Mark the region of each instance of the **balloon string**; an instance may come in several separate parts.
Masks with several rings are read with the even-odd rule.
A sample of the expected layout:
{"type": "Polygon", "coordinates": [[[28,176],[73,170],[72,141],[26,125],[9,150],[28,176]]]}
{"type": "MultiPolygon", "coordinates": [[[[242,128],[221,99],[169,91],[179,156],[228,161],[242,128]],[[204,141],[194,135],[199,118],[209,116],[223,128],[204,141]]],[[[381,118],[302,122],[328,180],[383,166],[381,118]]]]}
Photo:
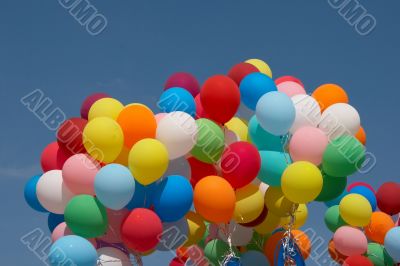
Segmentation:
{"type": "Polygon", "coordinates": [[[286,162],[289,166],[290,163],[291,165],[292,159],[289,153],[288,149],[288,145],[286,145],[290,142],[290,138],[291,138],[289,133],[286,134],[281,136],[280,135],[281,144],[284,155],[286,162]]]}
{"type": "Polygon", "coordinates": [[[295,245],[295,241],[292,232],[296,219],[295,212],[297,211],[298,205],[299,204],[294,204],[290,213],[289,212],[290,219],[289,223],[288,223],[286,231],[285,231],[283,239],[281,240],[283,248],[283,256],[285,263],[285,265],[295,265],[293,258],[296,254],[295,245]]]}

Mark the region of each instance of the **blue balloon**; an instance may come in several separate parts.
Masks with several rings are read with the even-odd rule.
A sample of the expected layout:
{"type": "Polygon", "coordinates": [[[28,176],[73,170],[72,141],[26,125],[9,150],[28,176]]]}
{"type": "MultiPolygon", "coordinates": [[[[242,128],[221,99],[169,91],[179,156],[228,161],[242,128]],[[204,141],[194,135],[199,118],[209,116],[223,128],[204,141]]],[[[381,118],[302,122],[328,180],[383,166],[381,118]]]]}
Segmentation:
{"type": "Polygon", "coordinates": [[[65,236],[59,239],[51,246],[50,251],[48,258],[50,265],[55,266],[68,265],[91,266],[97,265],[97,253],[95,248],[89,241],[82,237],[73,235],[68,235],[70,236],[65,236]]]}
{"type": "Polygon", "coordinates": [[[372,211],[375,211],[377,207],[377,200],[374,192],[372,191],[368,188],[364,186],[356,186],[352,188],[349,193],[353,193],[362,195],[363,196],[368,200],[371,205],[372,209],[372,211]]]}
{"type": "Polygon", "coordinates": [[[99,170],[95,177],[94,188],[95,188],[96,196],[102,204],[108,208],[115,210],[119,210],[124,208],[131,200],[134,194],[135,190],[135,182],[133,177],[129,169],[123,165],[117,164],[108,164],[99,170]]]}
{"type": "Polygon", "coordinates": [[[240,93],[242,102],[249,108],[255,111],[258,100],[266,93],[273,91],[277,91],[277,88],[273,80],[268,76],[262,73],[258,72],[253,73],[249,74],[241,81],[240,86],[240,93]]]}
{"type": "Polygon", "coordinates": [[[157,104],[161,111],[167,113],[178,111],[186,112],[187,113],[194,117],[196,110],[195,100],[194,99],[190,92],[182,88],[177,87],[173,87],[163,92],[157,104]]]}
{"type": "Polygon", "coordinates": [[[38,175],[31,177],[26,184],[24,190],[24,196],[25,200],[30,207],[35,210],[39,212],[48,212],[40,203],[37,197],[36,190],[36,186],[38,182],[41,175],[38,175]]]}
{"type": "Polygon", "coordinates": [[[261,167],[258,175],[258,179],[267,184],[271,186],[281,186],[281,176],[290,163],[291,165],[291,160],[289,154],[280,152],[272,151],[260,151],[261,163],[261,167]]]}
{"type": "Polygon", "coordinates": [[[174,222],[184,217],[184,216],[190,209],[193,202],[193,191],[192,187],[190,183],[185,177],[178,175],[171,175],[165,179],[157,186],[157,190],[154,199],[153,204],[154,202],[155,211],[163,222],[174,222]]]}
{"type": "Polygon", "coordinates": [[[64,216],[65,215],[59,214],[49,213],[48,218],[48,227],[50,232],[54,232],[52,231],[60,224],[65,221],[64,216]]]}
{"type": "Polygon", "coordinates": [[[251,142],[260,150],[264,150],[277,151],[282,152],[284,146],[283,139],[281,139],[281,137],[273,135],[262,128],[258,122],[256,116],[254,115],[250,120],[248,125],[248,129],[251,142]]]}
{"type": "Polygon", "coordinates": [[[334,199],[333,200],[324,202],[327,207],[331,207],[335,205],[339,205],[341,200],[347,195],[350,194],[346,191],[348,190],[344,190],[341,195],[340,195],[334,199]]]}
{"type": "Polygon", "coordinates": [[[154,196],[156,191],[157,185],[155,182],[146,186],[143,185],[138,182],[135,185],[135,191],[131,201],[124,207],[130,210],[137,208],[149,208],[153,203],[154,196]]]}
{"type": "Polygon", "coordinates": [[[169,223],[163,223],[163,232],[160,237],[160,241],[156,248],[156,249],[160,251],[164,251],[175,250],[184,244],[188,238],[189,227],[188,225],[188,221],[185,217],[175,222],[169,223]]]}
{"type": "Polygon", "coordinates": [[[400,225],[389,230],[386,235],[384,241],[384,246],[389,255],[392,257],[395,262],[400,262],[400,225]]]}
{"type": "Polygon", "coordinates": [[[268,260],[264,254],[258,251],[252,251],[252,250],[242,254],[241,258],[240,258],[242,266],[246,266],[263,265],[268,266],[270,265],[268,260]]]}
{"type": "Polygon", "coordinates": [[[281,136],[287,134],[293,123],[295,119],[296,111],[293,103],[289,96],[281,92],[273,91],[274,92],[269,92],[263,95],[259,100],[256,107],[256,117],[262,128],[272,134],[277,136],[281,136]]]}

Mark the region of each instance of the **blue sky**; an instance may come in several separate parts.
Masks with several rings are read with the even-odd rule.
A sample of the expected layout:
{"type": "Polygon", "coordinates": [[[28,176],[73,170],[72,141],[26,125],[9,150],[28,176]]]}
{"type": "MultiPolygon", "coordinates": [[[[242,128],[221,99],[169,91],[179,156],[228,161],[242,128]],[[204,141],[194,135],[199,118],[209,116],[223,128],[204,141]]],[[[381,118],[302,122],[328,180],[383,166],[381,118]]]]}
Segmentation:
{"type": "MultiPolygon", "coordinates": [[[[40,172],[40,153],[44,146],[55,139],[54,132],[50,131],[20,103],[20,98],[35,89],[40,89],[69,116],[78,116],[80,104],[88,94],[98,91],[107,92],[124,103],[142,102],[156,110],[156,101],[161,93],[164,81],[172,72],[185,71],[193,73],[201,82],[213,74],[226,73],[232,65],[249,58],[261,58],[269,63],[276,77],[287,74],[296,76],[303,81],[309,93],[322,83],[338,83],[348,91],[351,104],[357,108],[368,135],[368,150],[377,157],[377,165],[367,174],[350,177],[350,181],[364,180],[376,187],[388,180],[399,180],[398,143],[399,88],[398,77],[400,57],[399,2],[395,0],[379,1],[359,1],[377,21],[377,26],[369,35],[361,36],[329,4],[327,0],[291,1],[254,0],[242,1],[217,0],[191,1],[178,0],[162,1],[123,1],[95,0],[91,2],[109,23],[101,34],[92,37],[56,0],[32,1],[2,0],[0,11],[0,63],[1,121],[0,180],[1,232],[3,240],[0,244],[3,265],[43,265],[19,240],[21,236],[37,227],[46,228],[46,217],[29,209],[23,198],[23,185],[29,177],[40,172]]],[[[313,228],[328,241],[331,235],[323,224],[324,205],[313,203],[307,227],[313,228]]],[[[148,265],[165,265],[165,255],[156,254],[148,265]]],[[[309,260],[308,265],[319,265],[309,260]]]]}

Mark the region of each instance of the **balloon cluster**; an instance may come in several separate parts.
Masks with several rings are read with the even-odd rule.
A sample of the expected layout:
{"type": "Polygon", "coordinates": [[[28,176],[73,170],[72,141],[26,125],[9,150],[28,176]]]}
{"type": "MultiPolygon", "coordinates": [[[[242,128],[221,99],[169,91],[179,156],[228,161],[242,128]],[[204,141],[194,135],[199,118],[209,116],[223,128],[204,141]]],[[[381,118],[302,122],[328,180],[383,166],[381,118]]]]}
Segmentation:
{"type": "Polygon", "coordinates": [[[355,227],[365,227],[366,236],[378,243],[368,248],[369,252],[399,261],[399,234],[388,216],[399,212],[399,184],[384,185],[376,194],[366,186],[355,186],[346,192],[347,178],[362,167],[365,157],[366,134],[360,124],[360,118],[355,108],[350,105],[346,92],[335,84],[326,84],[319,87],[309,96],[300,80],[289,75],[273,80],[271,69],[264,61],[252,59],[233,66],[226,75],[216,75],[208,78],[201,87],[195,77],[188,73],[176,73],[169,77],[157,105],[159,109],[157,115],[145,105],[138,103],[124,104],[104,93],[91,94],[81,105],[81,117],[69,118],[58,128],[56,141],[44,148],[41,158],[43,174],[32,177],[25,186],[25,200],[36,211],[49,213],[48,224],[54,241],[49,254],[49,264],[54,265],[65,265],[69,260],[78,265],[132,265],[130,255],[141,265],[141,257],[156,251],[174,250],[176,257],[169,265],[283,265],[291,260],[299,263],[308,257],[311,251],[311,240],[301,229],[307,219],[307,203],[314,201],[326,202],[329,207],[326,217],[328,227],[336,232],[330,250],[336,255],[349,257],[349,261],[366,252],[366,239],[363,232],[355,227]],[[249,121],[236,116],[241,103],[256,113],[249,121]],[[378,206],[383,212],[371,213],[378,206]]]}

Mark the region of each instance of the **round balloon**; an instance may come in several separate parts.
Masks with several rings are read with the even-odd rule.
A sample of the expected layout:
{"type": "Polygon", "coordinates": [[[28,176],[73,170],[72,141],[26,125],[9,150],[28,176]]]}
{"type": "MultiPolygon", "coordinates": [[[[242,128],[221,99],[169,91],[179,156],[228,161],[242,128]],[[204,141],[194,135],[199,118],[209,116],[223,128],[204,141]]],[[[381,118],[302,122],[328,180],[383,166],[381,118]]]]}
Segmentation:
{"type": "MultiPolygon", "coordinates": [[[[295,119],[291,128],[290,129],[290,133],[294,133],[299,129],[306,126],[313,127],[317,127],[321,120],[321,111],[317,101],[312,97],[308,95],[304,94],[296,95],[291,98],[294,105],[296,114],[295,115],[295,119]]],[[[292,83],[295,84],[297,83],[292,83]]]]}
{"type": "Polygon", "coordinates": [[[385,248],[388,253],[393,259],[395,262],[400,263],[400,227],[398,226],[389,230],[386,235],[384,239],[384,244],[385,248]]]}
{"type": "Polygon", "coordinates": [[[40,203],[37,196],[36,191],[37,184],[41,176],[42,175],[37,175],[32,177],[31,177],[25,185],[24,192],[24,196],[25,200],[30,207],[35,210],[41,212],[47,212],[47,211],[40,203]]]}
{"type": "Polygon", "coordinates": [[[291,162],[291,158],[290,158],[289,154],[280,152],[272,151],[260,151],[261,161],[261,168],[258,175],[258,179],[266,183],[271,186],[281,186],[281,178],[283,173],[288,166],[291,162]]]}
{"type": "Polygon", "coordinates": [[[384,212],[390,215],[394,215],[398,213],[400,213],[400,201],[398,200],[400,193],[400,183],[392,182],[386,182],[380,186],[376,194],[378,208],[383,212],[384,212]]]}
{"type": "Polygon", "coordinates": [[[349,101],[348,97],[344,89],[339,86],[335,84],[324,84],[320,86],[312,93],[312,97],[316,99],[320,106],[321,110],[322,111],[323,111],[332,105],[338,103],[348,103],[349,101]]]}
{"type": "Polygon", "coordinates": [[[354,255],[345,259],[344,263],[342,264],[345,266],[357,266],[361,265],[366,266],[374,266],[374,265],[369,259],[364,256],[360,255],[354,255]]]}
{"type": "Polygon", "coordinates": [[[304,86],[304,85],[301,80],[293,76],[282,76],[280,77],[275,79],[275,83],[278,85],[284,82],[288,82],[289,81],[294,82],[302,86],[303,88],[304,86]]]}
{"type": "Polygon", "coordinates": [[[97,250],[98,262],[100,265],[111,266],[132,266],[132,264],[128,256],[123,252],[120,249],[112,247],[104,247],[97,250]]]}
{"type": "Polygon", "coordinates": [[[87,120],[88,118],[88,114],[91,107],[96,101],[101,99],[104,98],[109,98],[111,97],[107,94],[105,93],[95,93],[90,95],[83,101],[80,111],[81,116],[82,118],[87,120]]]}
{"type": "Polygon", "coordinates": [[[347,182],[347,178],[345,177],[334,177],[330,176],[325,173],[321,173],[323,174],[323,186],[321,191],[317,198],[316,197],[315,201],[321,201],[325,202],[333,200],[339,196],[345,191],[347,182]]]}
{"type": "Polygon", "coordinates": [[[355,186],[348,192],[358,194],[363,196],[369,201],[371,205],[372,211],[375,211],[377,207],[377,202],[376,198],[375,193],[368,188],[364,186],[355,186]]]}
{"type": "Polygon", "coordinates": [[[375,195],[376,193],[376,192],[374,188],[369,184],[365,182],[355,182],[351,183],[351,184],[347,186],[347,190],[348,192],[353,188],[357,186],[362,186],[366,187],[371,190],[375,195]]]}
{"type": "MultiPolygon", "coordinates": [[[[303,226],[306,222],[308,217],[308,209],[306,204],[299,204],[298,208],[295,210],[294,215],[293,213],[295,219],[293,225],[291,226],[295,229],[298,229],[303,226]]],[[[290,216],[288,217],[282,217],[281,220],[281,226],[285,228],[288,228],[291,222],[291,218],[290,216]]]]}
{"type": "Polygon", "coordinates": [[[97,255],[96,250],[92,244],[87,240],[79,236],[69,235],[70,236],[65,236],[59,239],[51,246],[48,258],[50,265],[55,266],[61,265],[66,263],[70,263],[74,265],[85,266],[93,266],[97,264],[97,255]]]}
{"type": "Polygon", "coordinates": [[[93,103],[89,110],[88,117],[89,121],[100,117],[107,117],[111,119],[116,120],[119,114],[123,109],[124,107],[122,103],[117,100],[113,98],[102,98],[93,103]]]}
{"type": "Polygon", "coordinates": [[[184,245],[186,247],[188,247],[198,243],[202,238],[204,235],[206,231],[206,226],[204,221],[202,217],[198,214],[194,212],[190,211],[185,216],[187,220],[188,226],[188,237],[184,245]]]}
{"type": "Polygon", "coordinates": [[[334,244],[333,239],[331,239],[328,245],[328,251],[330,255],[331,258],[336,262],[341,265],[342,265],[347,257],[348,256],[346,256],[342,254],[338,251],[336,249],[334,244]]]}
{"type": "Polygon", "coordinates": [[[382,212],[373,212],[371,218],[370,222],[365,228],[365,233],[368,238],[374,242],[381,244],[384,244],[385,237],[388,231],[395,227],[395,224],[391,217],[387,214],[382,212]]]}
{"type": "Polygon", "coordinates": [[[299,95],[306,95],[306,92],[303,86],[297,82],[288,80],[289,81],[284,81],[279,83],[279,84],[275,81],[277,88],[277,90],[283,93],[284,93],[290,97],[293,97],[299,95]]]}
{"type": "Polygon", "coordinates": [[[207,243],[204,250],[205,255],[208,260],[215,265],[221,265],[222,262],[224,258],[224,256],[229,250],[229,245],[223,241],[218,239],[214,239],[207,243]]]}
{"type": "Polygon", "coordinates": [[[366,133],[363,127],[361,125],[358,131],[355,135],[355,136],[365,147],[367,140],[367,138],[366,133]]]}
{"type": "Polygon", "coordinates": [[[369,243],[368,246],[368,250],[366,254],[365,254],[368,259],[372,262],[374,266],[390,266],[394,264],[393,260],[386,250],[382,245],[375,243],[369,243]]]}
{"type": "Polygon", "coordinates": [[[282,217],[289,216],[293,209],[294,203],[287,199],[284,195],[280,187],[269,187],[265,194],[265,203],[267,207],[269,212],[271,212],[277,216],[282,217]]]}
{"type": "Polygon", "coordinates": [[[272,72],[268,64],[262,60],[258,59],[249,59],[244,62],[247,63],[248,63],[254,66],[262,73],[272,78],[272,72]]]}
{"type": "Polygon", "coordinates": [[[239,86],[242,80],[248,75],[255,72],[259,72],[259,71],[256,67],[251,64],[242,62],[235,65],[229,70],[228,75],[231,79],[235,81],[238,86],[239,86]]]}
{"type": "Polygon", "coordinates": [[[107,209],[106,212],[107,213],[108,225],[107,232],[103,235],[97,238],[98,239],[107,243],[111,243],[113,244],[122,242],[121,237],[120,228],[122,223],[126,218],[129,214],[131,212],[127,209],[117,210],[107,209]]]}
{"type": "Polygon", "coordinates": [[[285,144],[282,139],[278,136],[276,136],[264,130],[260,125],[258,121],[256,116],[255,115],[250,119],[248,128],[249,130],[249,138],[252,143],[256,145],[259,150],[263,150],[274,151],[282,152],[284,149],[284,144],[285,144]]]}
{"type": "Polygon", "coordinates": [[[273,91],[277,91],[277,88],[273,80],[268,76],[264,74],[259,72],[255,72],[250,74],[243,78],[240,84],[240,94],[242,102],[249,108],[255,111],[258,100],[266,93],[273,91]]]}
{"type": "Polygon", "coordinates": [[[192,74],[185,72],[178,72],[173,74],[167,79],[167,80],[164,86],[164,90],[167,90],[171,88],[177,87],[182,88],[186,90],[191,93],[194,98],[200,91],[200,86],[197,80],[192,74]]]}
{"type": "Polygon", "coordinates": [[[370,221],[372,213],[372,209],[370,204],[368,200],[364,197],[358,194],[349,194],[343,198],[340,202],[339,206],[340,214],[344,221],[350,225],[355,226],[367,226],[370,221]]]}
{"type": "Polygon", "coordinates": [[[236,222],[241,223],[248,223],[255,220],[262,212],[264,208],[264,198],[257,185],[250,184],[246,186],[239,189],[235,190],[236,200],[234,214],[234,218],[236,222]]]}
{"type": "Polygon", "coordinates": [[[330,231],[334,232],[339,228],[343,226],[347,225],[340,215],[339,209],[339,205],[335,205],[331,207],[325,212],[325,216],[324,219],[326,225],[330,231]]]}
{"type": "Polygon", "coordinates": [[[189,162],[190,166],[190,174],[191,178],[190,181],[193,187],[197,184],[197,182],[203,178],[204,177],[212,175],[217,175],[217,171],[216,167],[212,164],[205,163],[199,160],[194,157],[190,157],[186,160],[189,162]]]}
{"type": "Polygon", "coordinates": [[[85,152],[85,148],[82,141],[82,133],[84,129],[87,124],[87,120],[80,118],[70,118],[62,123],[59,128],[57,132],[57,140],[60,148],[67,154],[72,154],[83,153],[85,152]]]}
{"type": "Polygon", "coordinates": [[[241,141],[248,141],[248,125],[247,127],[248,122],[245,120],[241,118],[237,117],[234,117],[225,124],[226,128],[232,131],[238,136],[241,141]]]}
{"type": "Polygon", "coordinates": [[[47,172],[51,170],[61,170],[65,162],[71,155],[70,153],[66,153],[66,151],[60,149],[58,143],[56,142],[52,142],[46,146],[42,152],[41,157],[41,165],[43,172],[47,172]]]}
{"type": "Polygon", "coordinates": [[[169,112],[179,111],[184,112],[194,117],[196,112],[196,106],[194,98],[191,93],[184,89],[179,87],[173,87],[163,92],[157,104],[161,111],[165,113],[171,113],[169,112]]]}
{"type": "Polygon", "coordinates": [[[126,208],[130,210],[137,208],[150,208],[150,207],[153,203],[154,196],[157,188],[157,183],[155,182],[146,186],[143,185],[138,182],[135,182],[135,191],[133,196],[131,200],[127,205],[126,208]]]}
{"type": "Polygon", "coordinates": [[[356,228],[348,226],[343,226],[338,228],[334,235],[333,239],[335,246],[336,250],[337,250],[342,254],[346,256],[360,255],[364,254],[367,250],[368,241],[366,237],[362,231],[356,228]]]}

